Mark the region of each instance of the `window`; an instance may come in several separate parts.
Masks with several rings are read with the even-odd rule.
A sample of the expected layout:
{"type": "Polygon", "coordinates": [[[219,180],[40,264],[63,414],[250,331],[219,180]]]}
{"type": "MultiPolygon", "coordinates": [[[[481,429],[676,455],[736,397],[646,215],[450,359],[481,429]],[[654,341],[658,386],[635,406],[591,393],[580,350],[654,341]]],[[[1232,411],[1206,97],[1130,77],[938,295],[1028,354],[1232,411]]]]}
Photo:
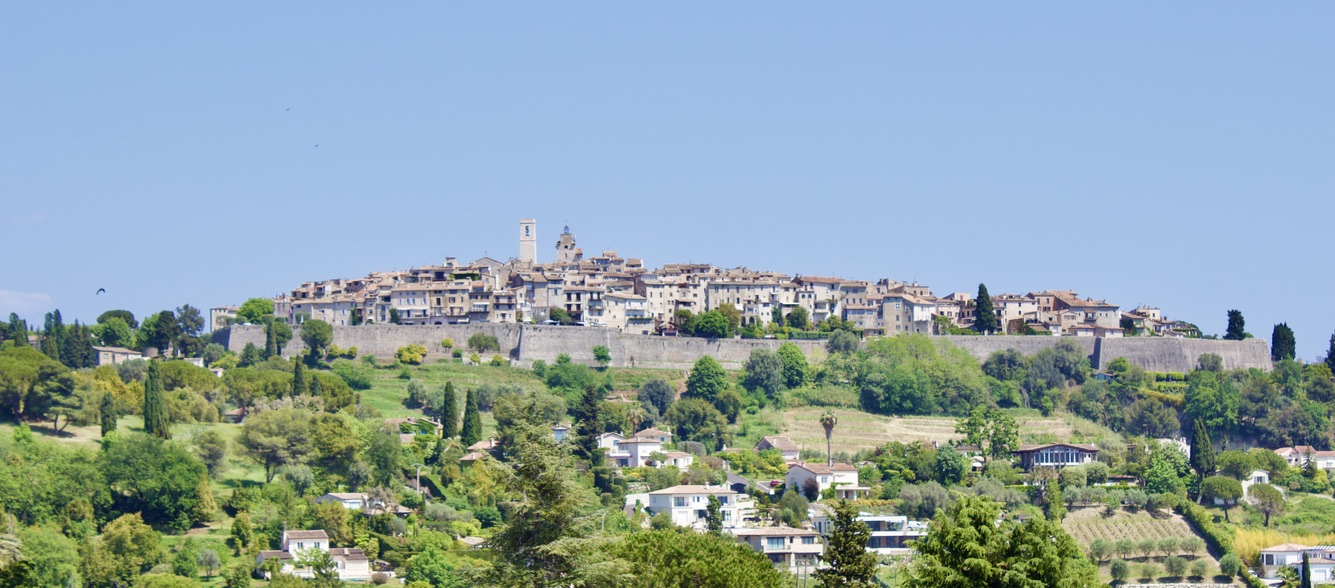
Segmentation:
{"type": "Polygon", "coordinates": [[[810,536],[806,536],[801,538],[801,543],[804,545],[815,545],[815,537],[810,536]]]}
{"type": "Polygon", "coordinates": [[[766,537],[766,549],[770,549],[775,550],[782,549],[784,545],[784,539],[781,537],[766,537]]]}
{"type": "Polygon", "coordinates": [[[685,497],[673,497],[673,507],[686,507],[686,501],[685,497]]]}

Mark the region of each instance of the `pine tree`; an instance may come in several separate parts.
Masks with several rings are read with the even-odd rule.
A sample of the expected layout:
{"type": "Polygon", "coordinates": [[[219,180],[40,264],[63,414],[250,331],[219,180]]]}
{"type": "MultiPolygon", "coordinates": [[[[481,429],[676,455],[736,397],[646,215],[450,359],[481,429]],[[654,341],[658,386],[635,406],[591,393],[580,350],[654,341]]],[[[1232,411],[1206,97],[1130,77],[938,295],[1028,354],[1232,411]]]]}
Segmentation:
{"type": "Polygon", "coordinates": [[[292,396],[295,397],[310,394],[310,383],[308,380],[304,363],[299,360],[294,360],[294,366],[292,388],[292,396]]]}
{"type": "Polygon", "coordinates": [[[875,575],[878,564],[876,555],[867,552],[866,548],[871,535],[870,530],[866,523],[857,519],[857,510],[851,503],[845,500],[836,501],[833,527],[827,538],[823,557],[826,566],[817,570],[819,586],[829,588],[841,587],[858,588],[869,588],[875,585],[875,575]]]}
{"type": "Polygon", "coordinates": [[[598,448],[598,437],[602,432],[601,423],[599,417],[601,403],[604,397],[600,389],[593,385],[587,385],[579,403],[571,413],[574,420],[576,437],[574,448],[576,456],[587,461],[594,467],[602,465],[603,454],[598,448]]]}
{"type": "Polygon", "coordinates": [[[100,406],[101,435],[104,437],[118,428],[118,417],[113,396],[110,392],[105,392],[103,396],[100,406]]]}
{"type": "MultiPolygon", "coordinates": [[[[28,339],[28,331],[26,323],[15,313],[10,313],[9,318],[8,336],[14,341],[16,346],[28,347],[28,339]]],[[[1332,337],[1332,349],[1335,349],[1335,334],[1332,337]]]]}
{"type": "Polygon", "coordinates": [[[1286,359],[1294,359],[1296,356],[1296,344],[1295,335],[1292,329],[1285,323],[1281,323],[1274,326],[1272,333],[1272,360],[1279,361],[1286,359]]]}
{"type": "Polygon", "coordinates": [[[1200,480],[1213,475],[1216,468],[1216,456],[1207,430],[1203,420],[1195,419],[1193,427],[1193,434],[1191,440],[1191,454],[1190,465],[1195,469],[1200,480]]]}
{"type": "Polygon", "coordinates": [[[708,532],[716,535],[721,533],[722,529],[721,502],[716,495],[711,494],[708,498],[706,519],[708,532]]]}
{"type": "Polygon", "coordinates": [[[461,434],[461,442],[466,446],[470,446],[482,440],[482,425],[475,393],[473,390],[469,390],[466,397],[465,409],[461,434]]]}
{"type": "Polygon", "coordinates": [[[145,380],[144,403],[143,413],[145,433],[165,439],[171,439],[169,416],[165,406],[163,386],[159,370],[159,362],[151,360],[145,380]]]}
{"type": "Polygon", "coordinates": [[[980,283],[977,296],[975,310],[975,319],[974,330],[982,334],[994,333],[998,331],[999,320],[996,316],[994,307],[991,298],[985,285],[980,283]]]}
{"type": "Polygon", "coordinates": [[[1228,322],[1225,335],[1222,339],[1229,340],[1242,340],[1246,338],[1244,317],[1239,310],[1234,309],[1227,312],[1228,322]]]}
{"type": "Polygon", "coordinates": [[[452,382],[447,382],[444,387],[442,403],[439,418],[442,424],[442,438],[453,438],[459,434],[459,414],[458,399],[452,382]]]}
{"type": "Polygon", "coordinates": [[[319,378],[316,373],[312,373],[307,377],[308,385],[307,393],[313,397],[323,397],[323,387],[319,378]]]}

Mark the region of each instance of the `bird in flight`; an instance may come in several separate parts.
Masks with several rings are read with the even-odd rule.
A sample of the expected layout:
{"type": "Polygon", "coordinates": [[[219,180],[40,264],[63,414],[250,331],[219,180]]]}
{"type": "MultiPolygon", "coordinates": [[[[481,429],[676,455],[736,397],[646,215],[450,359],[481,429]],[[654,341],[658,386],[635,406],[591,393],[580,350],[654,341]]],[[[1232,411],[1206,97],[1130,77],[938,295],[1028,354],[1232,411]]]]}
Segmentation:
{"type": "Polygon", "coordinates": [[[106,289],[104,288],[99,288],[96,293],[95,295],[99,295],[106,292],[106,289]]]}

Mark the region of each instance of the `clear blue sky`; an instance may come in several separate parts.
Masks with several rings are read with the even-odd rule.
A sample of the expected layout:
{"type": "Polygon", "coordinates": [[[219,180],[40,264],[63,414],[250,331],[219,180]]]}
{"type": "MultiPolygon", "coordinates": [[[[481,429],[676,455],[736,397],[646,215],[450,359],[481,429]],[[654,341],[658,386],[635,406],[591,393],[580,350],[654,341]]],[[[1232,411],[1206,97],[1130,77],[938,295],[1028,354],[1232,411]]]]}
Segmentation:
{"type": "Polygon", "coordinates": [[[549,260],[561,225],[568,221],[586,252],[613,249],[651,264],[690,261],[867,279],[917,280],[941,294],[987,286],[994,293],[1068,288],[1129,307],[1147,303],[1221,334],[1228,308],[1242,309],[1250,332],[1267,340],[1276,321],[1296,329],[1303,358],[1322,356],[1332,330],[1331,220],[1335,210],[1335,2],[1284,3],[951,3],[946,4],[718,2],[633,3],[11,2],[0,4],[0,236],[0,314],[16,310],[35,323],[52,306],[86,322],[107,308],[126,307],[138,315],[186,303],[205,308],[283,292],[302,281],[490,255],[502,259],[517,255],[517,219],[538,218],[541,258],[549,260]]]}

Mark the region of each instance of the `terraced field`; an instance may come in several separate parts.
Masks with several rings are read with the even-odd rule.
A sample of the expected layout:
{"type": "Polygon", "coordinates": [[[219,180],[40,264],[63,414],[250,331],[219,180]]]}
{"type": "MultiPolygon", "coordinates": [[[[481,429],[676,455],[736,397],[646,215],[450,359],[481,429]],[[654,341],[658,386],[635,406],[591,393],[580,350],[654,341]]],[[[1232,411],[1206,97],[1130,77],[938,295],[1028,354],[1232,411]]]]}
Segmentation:
{"type": "MultiPolygon", "coordinates": [[[[920,441],[925,443],[938,442],[943,444],[961,437],[954,432],[957,419],[950,417],[886,417],[849,409],[834,409],[839,420],[833,439],[835,451],[852,451],[876,447],[891,441],[907,442],[920,441]]],[[[823,448],[825,444],[824,431],[818,420],[824,409],[813,407],[804,407],[784,411],[783,416],[783,434],[802,447],[823,448]]],[[[1051,436],[1058,440],[1070,439],[1077,431],[1067,419],[1058,417],[1022,416],[1018,418],[1022,437],[1032,434],[1051,436]]]]}

